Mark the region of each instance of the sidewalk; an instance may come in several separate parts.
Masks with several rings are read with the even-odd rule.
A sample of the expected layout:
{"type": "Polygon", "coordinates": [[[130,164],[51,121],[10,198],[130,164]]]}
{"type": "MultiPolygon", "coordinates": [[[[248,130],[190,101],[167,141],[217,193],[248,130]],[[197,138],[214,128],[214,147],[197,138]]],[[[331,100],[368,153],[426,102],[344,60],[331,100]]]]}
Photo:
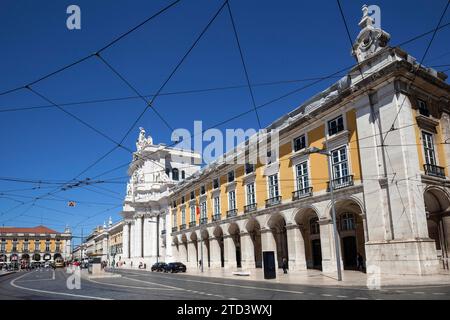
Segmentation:
{"type": "Polygon", "coordinates": [[[0,277],[3,276],[16,272],[14,271],[8,271],[0,270],[0,277]]]}
{"type": "Polygon", "coordinates": [[[388,287],[399,286],[397,287],[409,286],[450,285],[450,273],[430,276],[414,276],[410,275],[400,276],[381,276],[379,279],[361,272],[355,271],[343,271],[343,281],[338,282],[335,274],[327,275],[318,270],[297,271],[284,274],[282,270],[277,271],[277,275],[276,279],[265,280],[264,277],[263,269],[241,270],[229,270],[215,269],[209,270],[205,268],[203,273],[198,269],[193,269],[189,270],[184,274],[189,275],[231,279],[254,281],[259,281],[288,284],[297,284],[314,286],[357,287],[368,287],[368,283],[372,286],[388,287]],[[251,273],[247,276],[243,275],[235,275],[233,272],[251,273]]]}

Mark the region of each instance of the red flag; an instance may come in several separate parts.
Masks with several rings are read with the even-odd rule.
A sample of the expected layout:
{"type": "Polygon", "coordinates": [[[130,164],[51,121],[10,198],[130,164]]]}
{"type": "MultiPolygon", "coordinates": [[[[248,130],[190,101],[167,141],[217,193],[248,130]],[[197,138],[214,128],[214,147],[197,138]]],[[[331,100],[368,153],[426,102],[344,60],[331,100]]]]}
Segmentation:
{"type": "Polygon", "coordinates": [[[199,208],[198,204],[196,204],[196,214],[199,215],[200,215],[200,206],[199,208]]]}

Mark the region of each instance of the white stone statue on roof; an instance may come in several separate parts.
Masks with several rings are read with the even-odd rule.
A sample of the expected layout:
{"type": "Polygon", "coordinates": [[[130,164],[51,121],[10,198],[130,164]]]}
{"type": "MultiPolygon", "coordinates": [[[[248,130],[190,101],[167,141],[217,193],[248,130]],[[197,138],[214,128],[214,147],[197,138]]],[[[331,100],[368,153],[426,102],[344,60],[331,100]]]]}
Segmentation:
{"type": "Polygon", "coordinates": [[[144,128],[140,127],[139,129],[140,131],[139,135],[138,140],[136,143],[136,147],[138,151],[142,149],[147,145],[149,145],[153,144],[153,141],[151,136],[148,136],[146,139],[146,133],[144,128]]]}

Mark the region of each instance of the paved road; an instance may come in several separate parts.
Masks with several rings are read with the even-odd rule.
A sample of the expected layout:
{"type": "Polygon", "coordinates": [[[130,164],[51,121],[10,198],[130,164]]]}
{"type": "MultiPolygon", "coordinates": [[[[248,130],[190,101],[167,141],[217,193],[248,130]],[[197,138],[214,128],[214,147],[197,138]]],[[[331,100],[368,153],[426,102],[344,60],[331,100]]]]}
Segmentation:
{"type": "Polygon", "coordinates": [[[429,299],[450,300],[450,285],[405,287],[385,288],[381,290],[369,290],[365,288],[343,288],[286,284],[279,284],[275,283],[193,276],[186,274],[175,274],[153,273],[135,270],[131,271],[120,270],[121,278],[105,278],[92,280],[82,279],[80,289],[68,289],[66,282],[70,275],[62,268],[55,271],[51,270],[20,272],[0,277],[0,299],[130,299],[169,300],[173,299],[196,300],[218,299],[223,300],[258,299],[268,300],[281,299],[309,300],[314,299],[353,299],[357,300],[380,299],[429,299]]]}

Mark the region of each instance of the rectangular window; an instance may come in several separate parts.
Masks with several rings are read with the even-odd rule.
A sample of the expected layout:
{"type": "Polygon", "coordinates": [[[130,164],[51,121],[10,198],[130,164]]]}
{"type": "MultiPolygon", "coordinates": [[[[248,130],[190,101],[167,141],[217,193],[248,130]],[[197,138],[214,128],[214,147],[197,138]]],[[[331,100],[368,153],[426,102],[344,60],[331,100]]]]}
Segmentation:
{"type": "Polygon", "coordinates": [[[296,172],[297,186],[297,190],[304,190],[308,188],[309,188],[309,183],[308,168],[307,163],[306,161],[297,165],[296,166],[296,172]]]}
{"type": "Polygon", "coordinates": [[[219,187],[219,180],[220,179],[216,178],[214,179],[213,180],[213,189],[218,189],[219,187]]]}
{"type": "Polygon", "coordinates": [[[423,145],[424,149],[425,160],[426,164],[431,165],[436,165],[436,160],[434,148],[433,135],[425,132],[422,132],[423,145]]]}
{"type": "Polygon", "coordinates": [[[200,218],[202,219],[206,219],[207,217],[207,210],[206,201],[203,201],[200,205],[200,218]]]}
{"type": "Polygon", "coordinates": [[[6,250],[6,243],[4,242],[1,243],[0,251],[5,252],[6,250]]]}
{"type": "Polygon", "coordinates": [[[246,163],[245,166],[245,174],[249,174],[253,172],[254,172],[254,168],[255,168],[254,164],[246,163]]]}
{"type": "Polygon", "coordinates": [[[29,243],[28,242],[24,242],[23,246],[23,250],[26,251],[28,251],[29,247],[29,243]]]}
{"type": "Polygon", "coordinates": [[[191,191],[190,195],[190,199],[192,200],[195,199],[195,191],[191,191]]]}
{"type": "Polygon", "coordinates": [[[234,171],[229,171],[228,174],[228,182],[233,182],[235,178],[234,175],[234,171]]]}
{"type": "Polygon", "coordinates": [[[181,172],[181,177],[184,181],[185,177],[185,172],[183,169],[181,172]]]}
{"type": "Polygon", "coordinates": [[[174,181],[178,181],[179,179],[179,170],[177,168],[173,168],[172,171],[172,178],[174,181]]]}
{"type": "Polygon", "coordinates": [[[294,139],[293,143],[294,151],[295,152],[296,152],[305,148],[306,148],[306,139],[305,134],[294,139]]]}
{"type": "Polygon", "coordinates": [[[328,122],[328,133],[330,136],[338,133],[344,130],[344,124],[343,117],[341,116],[338,117],[329,121],[328,122]]]}
{"type": "Polygon", "coordinates": [[[236,209],[236,195],[234,190],[228,193],[228,208],[229,210],[233,210],[236,209]]]}
{"type": "Polygon", "coordinates": [[[349,178],[348,160],[346,152],[346,147],[342,147],[342,148],[332,151],[332,160],[333,176],[335,181],[334,184],[336,185],[340,185],[348,182],[349,178]]]}
{"type": "Polygon", "coordinates": [[[216,197],[214,197],[214,215],[220,215],[220,197],[218,196],[216,197]]]}
{"type": "Polygon", "coordinates": [[[428,117],[430,114],[429,115],[429,110],[426,102],[422,100],[418,100],[419,113],[424,116],[428,117]]]}
{"type": "Polygon", "coordinates": [[[45,246],[45,250],[48,251],[50,251],[50,242],[46,242],[45,246]]]}
{"type": "Polygon", "coordinates": [[[247,205],[252,205],[256,203],[255,190],[255,185],[254,183],[250,183],[246,185],[247,199],[247,205]]]}
{"type": "Polygon", "coordinates": [[[202,195],[206,193],[206,189],[204,185],[202,186],[201,187],[201,193],[202,195]]]}
{"type": "Polygon", "coordinates": [[[190,222],[195,222],[196,220],[196,209],[195,205],[191,205],[190,208],[190,222]]]}
{"type": "Polygon", "coordinates": [[[177,226],[177,213],[174,209],[173,214],[173,222],[172,226],[175,227],[177,226]]]}
{"type": "Polygon", "coordinates": [[[184,206],[182,209],[181,207],[181,224],[185,225],[186,223],[186,210],[184,206]]]}
{"type": "Polygon", "coordinates": [[[278,197],[279,195],[278,177],[277,174],[275,174],[268,177],[269,189],[269,197],[270,199],[278,197]]]}
{"type": "Polygon", "coordinates": [[[181,203],[184,204],[185,202],[185,198],[183,195],[181,198],[181,203]]]}

